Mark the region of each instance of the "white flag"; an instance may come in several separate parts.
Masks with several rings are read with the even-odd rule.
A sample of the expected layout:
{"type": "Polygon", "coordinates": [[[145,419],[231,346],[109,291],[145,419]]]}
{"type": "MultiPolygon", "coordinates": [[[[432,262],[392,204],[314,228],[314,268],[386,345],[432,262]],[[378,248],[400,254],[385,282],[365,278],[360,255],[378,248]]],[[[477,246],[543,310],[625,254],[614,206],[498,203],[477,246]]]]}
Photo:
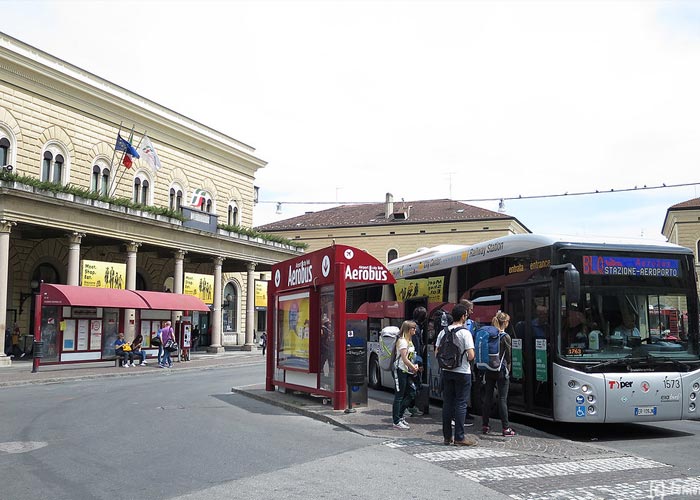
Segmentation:
{"type": "Polygon", "coordinates": [[[159,158],[150,140],[147,135],[144,135],[141,142],[141,146],[139,150],[140,157],[148,163],[154,172],[156,172],[160,169],[161,165],[159,158]]]}

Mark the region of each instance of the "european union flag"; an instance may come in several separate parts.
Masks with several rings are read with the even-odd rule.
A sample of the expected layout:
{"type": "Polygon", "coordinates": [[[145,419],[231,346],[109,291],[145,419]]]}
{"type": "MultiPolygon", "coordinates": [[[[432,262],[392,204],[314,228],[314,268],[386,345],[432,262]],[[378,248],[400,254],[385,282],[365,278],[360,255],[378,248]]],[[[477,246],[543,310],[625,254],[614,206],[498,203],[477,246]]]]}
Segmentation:
{"type": "Polygon", "coordinates": [[[140,156],[136,149],[126,140],[122,138],[119,133],[116,141],[115,150],[120,151],[124,151],[129,155],[136,158],[140,158],[140,156]]]}

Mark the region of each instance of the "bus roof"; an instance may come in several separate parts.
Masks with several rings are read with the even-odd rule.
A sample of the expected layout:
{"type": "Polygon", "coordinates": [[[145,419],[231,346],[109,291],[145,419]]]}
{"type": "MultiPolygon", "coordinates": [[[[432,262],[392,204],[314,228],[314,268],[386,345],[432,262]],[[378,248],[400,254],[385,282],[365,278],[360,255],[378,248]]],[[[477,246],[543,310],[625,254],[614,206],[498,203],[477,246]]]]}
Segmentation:
{"type": "Polygon", "coordinates": [[[432,270],[446,269],[460,265],[487,260],[539,248],[557,245],[568,245],[612,250],[625,248],[645,252],[653,251],[691,254],[691,250],[671,243],[634,238],[547,235],[531,234],[518,234],[505,236],[470,245],[439,245],[435,247],[420,250],[412,254],[391,261],[387,266],[396,279],[405,278],[432,270]]]}

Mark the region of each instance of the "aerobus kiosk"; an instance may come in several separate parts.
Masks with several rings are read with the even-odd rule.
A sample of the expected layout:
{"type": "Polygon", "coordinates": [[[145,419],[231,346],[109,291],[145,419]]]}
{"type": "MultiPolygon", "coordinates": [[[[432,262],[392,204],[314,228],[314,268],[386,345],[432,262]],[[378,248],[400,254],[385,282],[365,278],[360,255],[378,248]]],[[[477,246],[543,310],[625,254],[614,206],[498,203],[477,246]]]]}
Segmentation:
{"type": "Polygon", "coordinates": [[[272,278],[268,286],[268,348],[266,362],[266,390],[294,390],[320,396],[332,400],[333,408],[337,410],[367,403],[367,315],[354,313],[361,304],[370,301],[377,301],[382,298],[367,296],[382,290],[376,284],[394,284],[395,280],[385,266],[365,251],[345,245],[335,245],[273,265],[272,278]]]}

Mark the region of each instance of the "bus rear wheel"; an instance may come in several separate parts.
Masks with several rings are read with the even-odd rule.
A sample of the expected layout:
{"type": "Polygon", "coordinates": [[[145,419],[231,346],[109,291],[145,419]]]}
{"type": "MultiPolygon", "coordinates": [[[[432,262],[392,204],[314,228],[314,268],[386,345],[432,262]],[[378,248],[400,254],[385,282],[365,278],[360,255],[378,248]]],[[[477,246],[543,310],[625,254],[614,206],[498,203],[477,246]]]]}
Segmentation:
{"type": "Polygon", "coordinates": [[[379,363],[377,358],[374,353],[370,358],[368,378],[368,384],[371,388],[375,389],[379,389],[381,386],[381,373],[379,363]]]}

